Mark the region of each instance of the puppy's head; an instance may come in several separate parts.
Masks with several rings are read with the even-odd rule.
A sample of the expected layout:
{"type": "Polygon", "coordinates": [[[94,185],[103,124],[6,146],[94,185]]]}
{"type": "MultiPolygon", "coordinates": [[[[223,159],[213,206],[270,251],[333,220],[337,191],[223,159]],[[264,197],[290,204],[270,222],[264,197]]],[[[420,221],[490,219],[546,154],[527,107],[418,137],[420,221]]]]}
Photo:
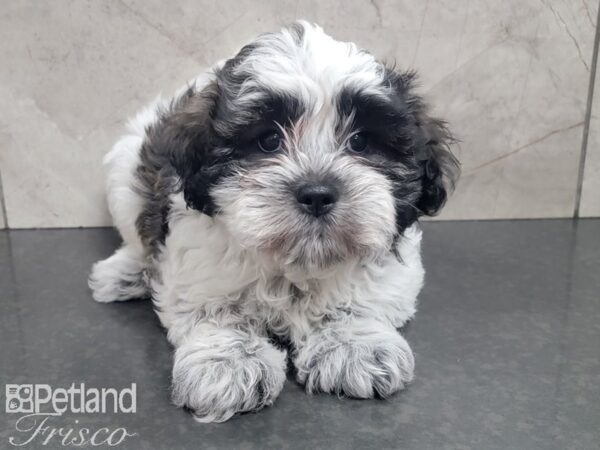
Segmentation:
{"type": "Polygon", "coordinates": [[[214,79],[201,89],[191,88],[183,95],[169,118],[171,158],[181,181],[187,205],[220,220],[242,246],[271,256],[280,264],[319,269],[347,259],[369,257],[393,250],[395,238],[422,215],[435,215],[445,202],[448,188],[454,182],[459,167],[448,148],[451,137],[443,122],[429,117],[422,99],[412,92],[413,74],[393,71],[353,44],[335,41],[316,26],[299,22],[279,32],[261,36],[215,70],[214,79]]]}

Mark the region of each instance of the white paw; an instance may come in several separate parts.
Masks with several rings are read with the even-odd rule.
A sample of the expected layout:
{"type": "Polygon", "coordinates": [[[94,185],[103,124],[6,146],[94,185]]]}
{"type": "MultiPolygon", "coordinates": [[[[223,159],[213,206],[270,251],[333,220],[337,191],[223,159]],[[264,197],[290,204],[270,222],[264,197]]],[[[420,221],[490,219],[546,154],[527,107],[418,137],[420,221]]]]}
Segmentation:
{"type": "Polygon", "coordinates": [[[173,372],[173,401],[177,406],[190,408],[198,422],[224,422],[237,413],[255,411],[273,403],[283,387],[286,376],[286,352],[278,350],[264,338],[245,334],[236,330],[215,330],[214,332],[197,336],[184,342],[176,351],[173,372]]]}
{"type": "Polygon", "coordinates": [[[299,352],[294,362],[297,369],[297,380],[304,385],[308,393],[325,392],[357,398],[371,398],[377,396],[385,398],[402,389],[413,379],[414,365],[414,356],[406,340],[394,329],[383,329],[371,327],[345,329],[327,329],[311,336],[299,352]]]}
{"type": "Polygon", "coordinates": [[[146,267],[145,261],[136,255],[132,250],[127,247],[123,247],[118,250],[110,257],[93,265],[88,281],[88,285],[92,291],[92,295],[95,300],[102,303],[106,303],[116,301],[122,301],[137,298],[142,298],[148,296],[148,288],[143,278],[143,274],[146,267]]]}

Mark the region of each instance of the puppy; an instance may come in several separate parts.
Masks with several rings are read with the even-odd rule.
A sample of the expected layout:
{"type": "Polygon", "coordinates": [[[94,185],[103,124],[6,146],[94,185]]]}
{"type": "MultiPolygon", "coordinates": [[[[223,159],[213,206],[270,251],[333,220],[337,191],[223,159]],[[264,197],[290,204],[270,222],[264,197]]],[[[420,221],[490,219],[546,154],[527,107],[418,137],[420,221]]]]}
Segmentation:
{"type": "Polygon", "coordinates": [[[316,25],[300,22],[276,32],[260,36],[232,58],[218,64],[168,101],[159,99],[129,123],[129,134],[120,139],[104,160],[108,170],[107,191],[110,211],[124,243],[112,256],[94,265],[89,282],[95,300],[105,303],[149,296],[175,350],[172,377],[172,398],[176,405],[189,408],[199,422],[222,422],[241,412],[254,411],[273,403],[284,385],[288,355],[294,366],[297,379],[309,393],[321,391],[358,398],[389,397],[413,379],[414,358],[411,349],[397,329],[412,317],[424,275],[420,255],[421,232],[416,222],[423,215],[433,215],[442,207],[458,173],[458,164],[449,149],[452,138],[442,121],[429,117],[423,100],[413,92],[414,74],[394,71],[351,43],[337,42],[316,25]]]}

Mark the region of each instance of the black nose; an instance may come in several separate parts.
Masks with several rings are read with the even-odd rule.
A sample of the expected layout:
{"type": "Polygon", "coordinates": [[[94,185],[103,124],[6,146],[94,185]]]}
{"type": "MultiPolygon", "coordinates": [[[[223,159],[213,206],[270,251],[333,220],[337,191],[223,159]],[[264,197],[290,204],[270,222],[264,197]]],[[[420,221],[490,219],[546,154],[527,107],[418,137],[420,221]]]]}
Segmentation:
{"type": "Polygon", "coordinates": [[[334,186],[323,184],[308,184],[300,187],[296,193],[296,197],[302,209],[308,213],[317,217],[321,216],[332,210],[335,203],[338,199],[338,193],[334,186]]]}

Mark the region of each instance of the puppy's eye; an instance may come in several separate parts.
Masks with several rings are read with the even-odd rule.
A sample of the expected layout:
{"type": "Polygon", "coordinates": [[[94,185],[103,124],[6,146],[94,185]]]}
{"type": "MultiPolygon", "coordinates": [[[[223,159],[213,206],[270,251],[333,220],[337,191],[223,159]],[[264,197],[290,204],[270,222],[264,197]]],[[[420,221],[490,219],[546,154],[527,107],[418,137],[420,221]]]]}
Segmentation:
{"type": "Polygon", "coordinates": [[[277,151],[281,149],[282,144],[282,140],[281,136],[279,132],[275,130],[271,130],[261,135],[258,139],[258,145],[260,149],[264,152],[268,153],[272,153],[277,151]]]}
{"type": "Polygon", "coordinates": [[[358,153],[362,152],[366,149],[368,142],[367,136],[363,133],[356,133],[350,137],[348,144],[349,148],[353,151],[358,153]]]}

